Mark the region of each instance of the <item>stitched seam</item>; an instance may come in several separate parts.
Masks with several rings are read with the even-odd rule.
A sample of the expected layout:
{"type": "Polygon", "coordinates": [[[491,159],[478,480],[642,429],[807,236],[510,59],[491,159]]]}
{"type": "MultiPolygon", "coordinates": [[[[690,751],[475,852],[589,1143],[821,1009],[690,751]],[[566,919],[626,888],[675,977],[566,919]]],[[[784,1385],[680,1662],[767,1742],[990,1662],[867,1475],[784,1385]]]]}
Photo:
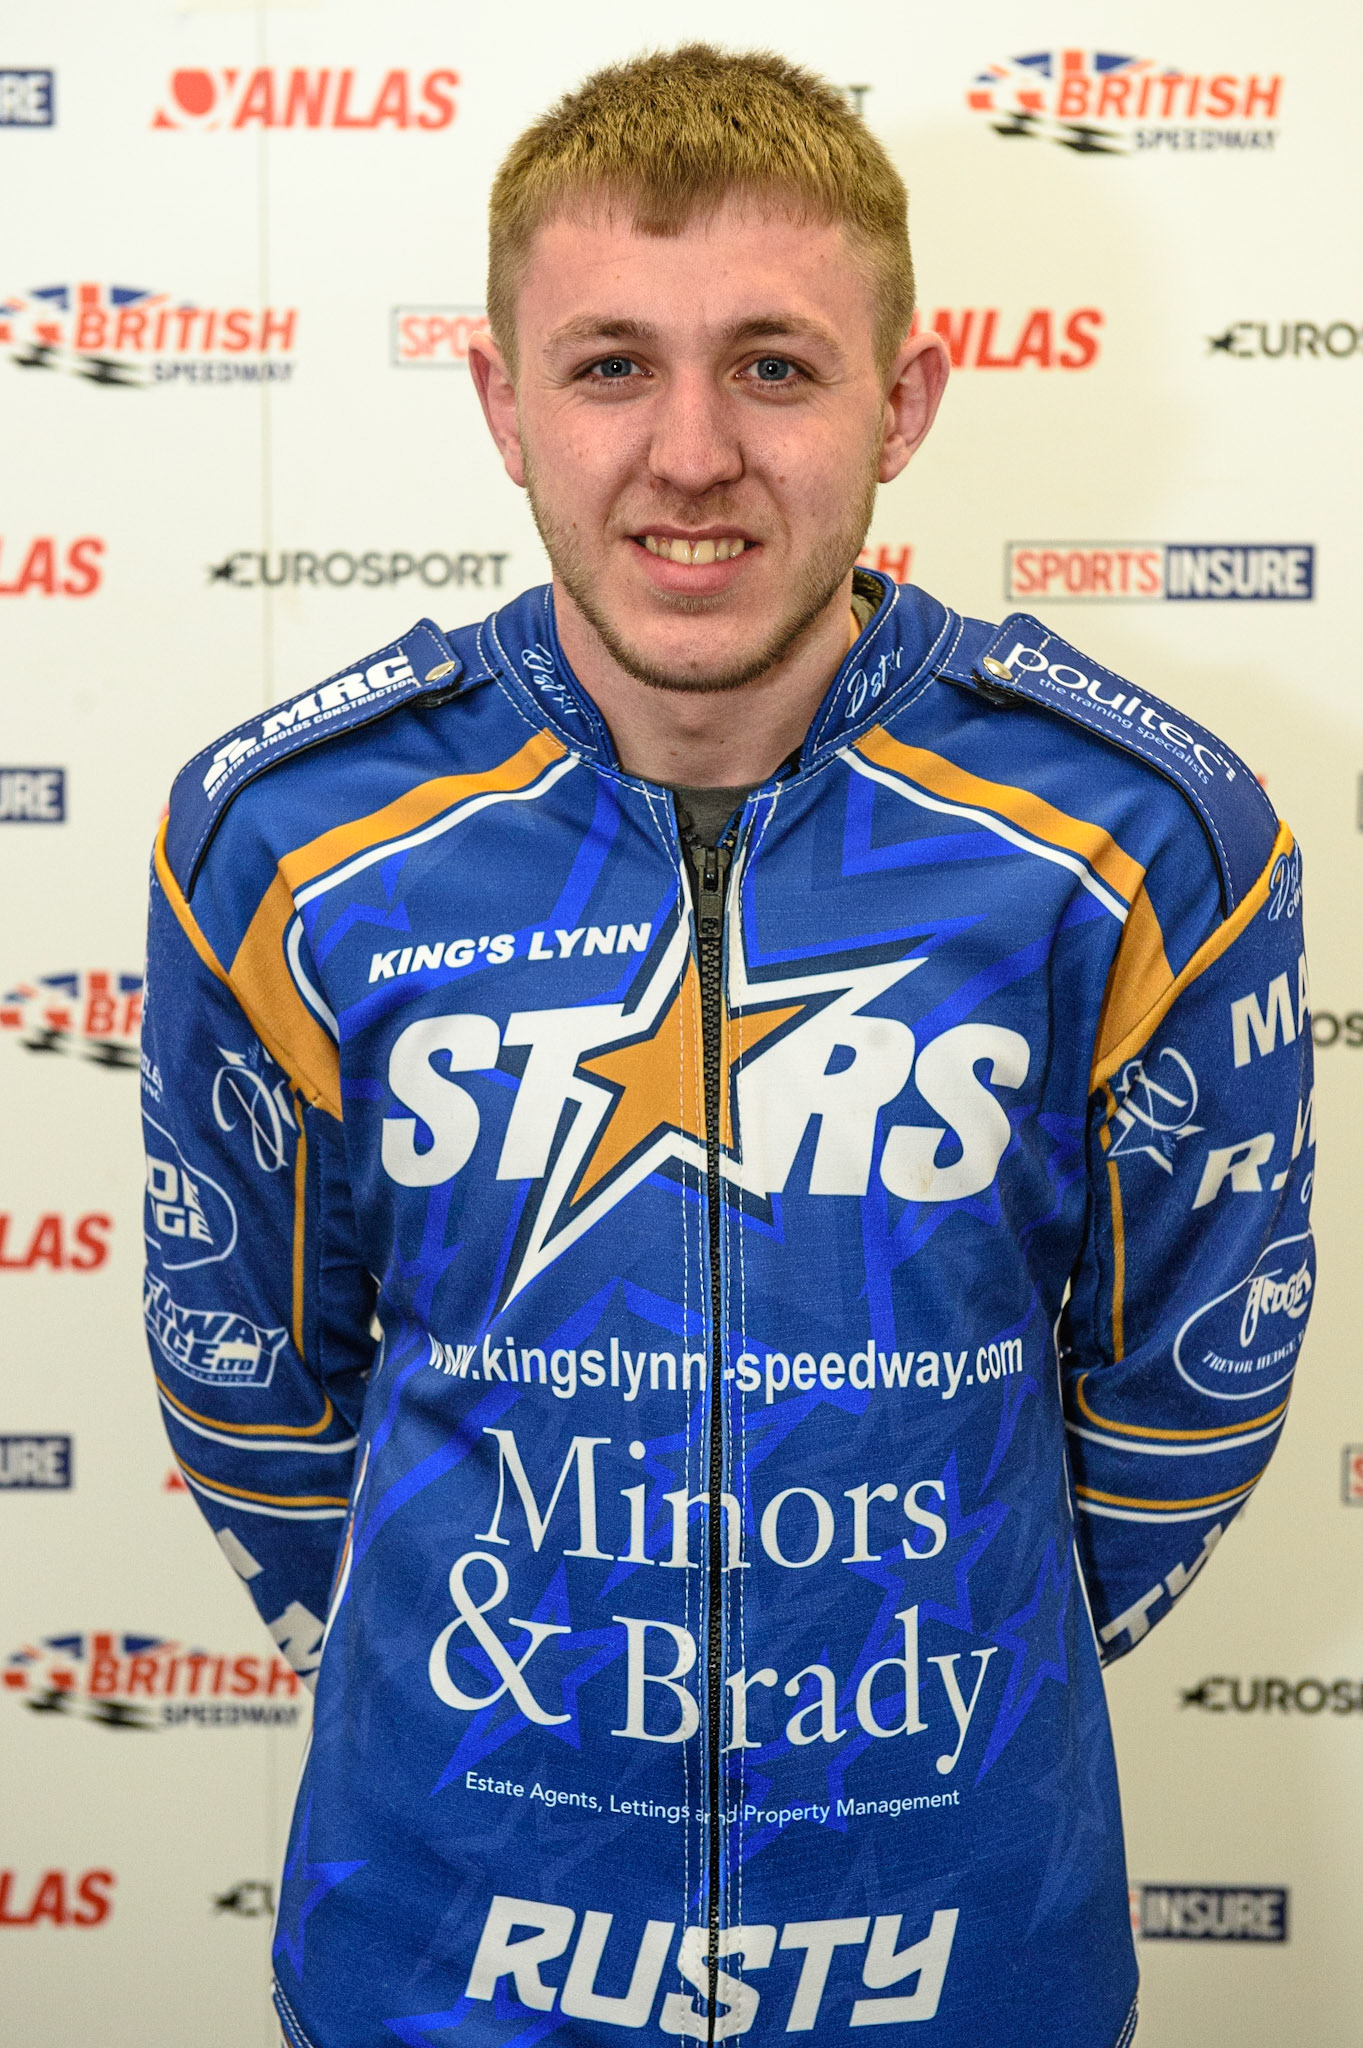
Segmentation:
{"type": "MultiPolygon", "coordinates": [[[[874,618],[869,635],[861,652],[860,660],[870,653],[876,640],[887,626],[900,601],[898,584],[893,584],[890,590],[887,602],[883,602],[874,618]]],[[[831,719],[836,702],[836,698],[825,708],[814,743],[816,747],[822,742],[824,731],[831,719]]],[[[846,665],[852,650],[848,649],[848,654],[839,666],[839,674],[846,665]]]]}
{"type": "MultiPolygon", "coordinates": [[[[282,2009],[282,2016],[287,2021],[287,2025],[297,2036],[303,2048],[316,2048],[314,2044],[303,2028],[276,1977],[273,1986],[274,1997],[277,2007],[282,2009]]],[[[1122,2044],[1118,2044],[1118,2048],[1122,2048],[1122,2044]]]]}
{"type": "MultiPolygon", "coordinates": [[[[964,618],[948,609],[946,620],[917,670],[903,681],[886,699],[874,705],[861,723],[842,732],[838,745],[851,744],[874,725],[907,709],[936,677],[943,665],[950,661],[964,629],[964,618]],[[949,635],[950,644],[942,655],[942,647],[949,635]],[[915,688],[915,675],[922,677],[915,688]]],[[[834,706],[830,705],[821,720],[818,738],[814,742],[815,751],[823,743],[825,729],[831,719],[834,706]]],[[[872,642],[868,641],[864,653],[869,652],[872,642]]],[[[898,603],[897,594],[891,607],[898,603]]]]}
{"type": "Polygon", "coordinates": [[[1133,2000],[1122,2029],[1114,2048],[1128,2048],[1135,2034],[1138,2017],[1138,1997],[1133,2000]]]}

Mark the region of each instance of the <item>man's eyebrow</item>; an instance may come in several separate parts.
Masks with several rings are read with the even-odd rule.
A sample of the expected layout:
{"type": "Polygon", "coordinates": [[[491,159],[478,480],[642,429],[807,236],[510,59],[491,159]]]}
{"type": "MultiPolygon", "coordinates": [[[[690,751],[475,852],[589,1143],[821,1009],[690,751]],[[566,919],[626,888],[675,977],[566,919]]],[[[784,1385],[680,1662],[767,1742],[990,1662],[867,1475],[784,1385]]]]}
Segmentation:
{"type": "MultiPolygon", "coordinates": [[[[811,338],[838,353],[842,346],[836,332],[815,319],[787,312],[775,311],[745,317],[722,330],[718,339],[727,344],[780,339],[811,338]]],[[[553,330],[549,338],[550,346],[602,340],[646,344],[658,341],[659,330],[648,322],[624,317],[595,316],[591,314],[574,317],[553,330]]]]}

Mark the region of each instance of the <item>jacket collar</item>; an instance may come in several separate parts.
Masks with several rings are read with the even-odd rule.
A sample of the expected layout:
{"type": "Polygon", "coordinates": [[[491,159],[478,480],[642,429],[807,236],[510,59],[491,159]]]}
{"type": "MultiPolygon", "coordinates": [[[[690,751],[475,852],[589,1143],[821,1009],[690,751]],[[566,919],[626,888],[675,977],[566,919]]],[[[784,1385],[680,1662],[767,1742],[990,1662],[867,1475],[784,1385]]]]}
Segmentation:
{"type": "MultiPolygon", "coordinates": [[[[798,757],[799,772],[813,768],[881,720],[949,661],[963,624],[958,615],[915,586],[899,586],[879,572],[856,571],[862,590],[882,596],[880,604],[838,669],[810,725],[798,757]]],[[[558,639],[550,584],[529,590],[487,619],[479,631],[480,652],[487,663],[577,755],[606,767],[619,768],[605,719],[573,673],[558,639]]]]}

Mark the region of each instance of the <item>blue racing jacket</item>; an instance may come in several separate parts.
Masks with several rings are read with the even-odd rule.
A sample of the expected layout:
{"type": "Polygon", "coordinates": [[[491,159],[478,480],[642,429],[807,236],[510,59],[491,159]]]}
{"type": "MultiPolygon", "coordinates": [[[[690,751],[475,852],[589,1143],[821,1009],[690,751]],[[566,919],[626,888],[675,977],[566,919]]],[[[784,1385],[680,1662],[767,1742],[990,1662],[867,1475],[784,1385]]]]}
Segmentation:
{"type": "Polygon", "coordinates": [[[547,588],[447,637],[430,623],[207,749],[181,773],[155,857],[144,1066],[148,1166],[146,1319],[165,1418],[188,1483],[283,1653],[316,1682],[315,1721],[282,1881],[275,1951],[278,2012],[294,2048],[591,2043],[919,2027],[931,2048],[1112,2048],[1131,2039],[1136,1986],[1117,1789],[1100,1665],[1143,1639],[1200,1571],[1273,1450],[1311,1297],[1312,1096],[1298,851],[1248,769],[1197,724],[1019,615],[994,628],[877,577],[875,610],[786,770],[752,793],[717,849],[687,852],[669,794],[620,770],[604,722],[563,659],[547,588]]]}

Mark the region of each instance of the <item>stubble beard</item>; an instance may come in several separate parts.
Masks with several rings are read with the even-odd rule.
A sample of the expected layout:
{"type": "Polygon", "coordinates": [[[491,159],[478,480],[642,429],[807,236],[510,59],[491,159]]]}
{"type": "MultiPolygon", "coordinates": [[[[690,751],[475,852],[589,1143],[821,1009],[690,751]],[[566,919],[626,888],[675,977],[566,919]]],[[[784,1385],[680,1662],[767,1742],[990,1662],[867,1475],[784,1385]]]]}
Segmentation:
{"type": "MultiPolygon", "coordinates": [[[[663,666],[629,641],[620,621],[611,617],[602,604],[586,551],[575,528],[552,513],[538,491],[532,465],[526,460],[525,485],[532,515],[556,576],[613,661],[632,678],[657,690],[687,694],[717,694],[737,691],[761,679],[793,654],[836,597],[863,546],[874,505],[877,477],[868,457],[862,488],[837,530],[823,538],[800,567],[777,619],[755,649],[725,665],[710,668],[663,666]]],[[[666,599],[670,613],[702,619],[714,608],[715,600],[681,596],[666,599]]],[[[723,508],[707,508],[706,524],[723,519],[723,508]]]]}

